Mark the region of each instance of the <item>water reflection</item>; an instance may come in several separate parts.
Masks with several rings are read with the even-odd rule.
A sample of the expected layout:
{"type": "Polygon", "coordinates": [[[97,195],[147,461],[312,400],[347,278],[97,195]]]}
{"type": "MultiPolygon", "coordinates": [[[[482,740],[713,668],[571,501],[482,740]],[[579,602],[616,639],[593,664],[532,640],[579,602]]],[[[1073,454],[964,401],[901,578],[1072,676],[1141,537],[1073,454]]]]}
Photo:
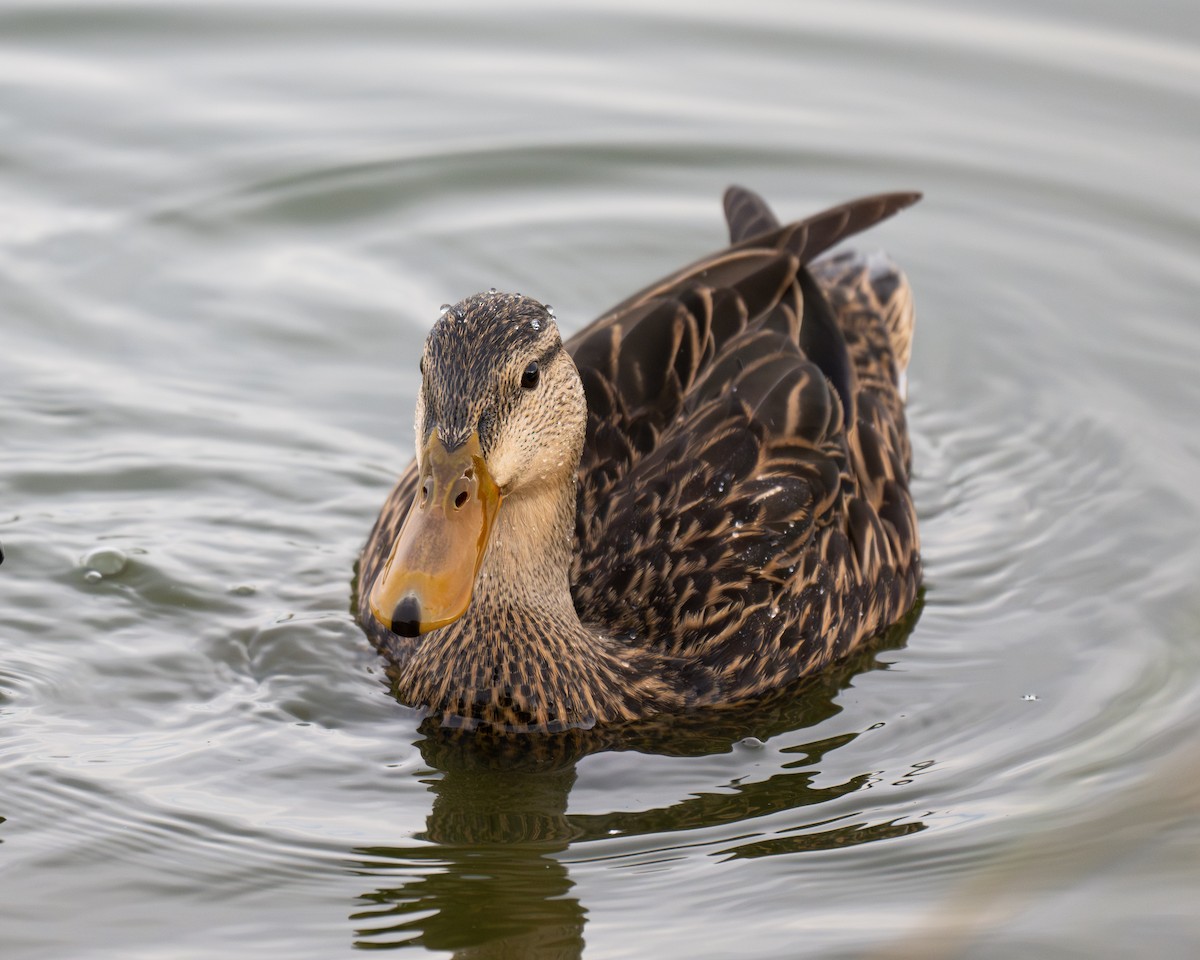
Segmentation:
{"type": "MultiPolygon", "coordinates": [[[[604,749],[687,756],[726,752],[746,736],[762,739],[820,723],[839,712],[836,696],[859,672],[880,667],[878,652],[902,646],[917,617],[909,621],[839,668],[792,691],[748,707],[641,724],[610,733],[573,732],[556,737],[513,737],[492,741],[427,725],[419,746],[426,764],[440,771],[427,781],[434,798],[424,831],[406,845],[366,847],[353,851],[354,870],[362,875],[389,881],[362,895],[352,917],[355,947],[373,949],[418,945],[461,958],[574,958],[582,956],[586,910],[575,895],[567,867],[557,856],[574,843],[706,829],[822,804],[858,791],[874,779],[868,772],[834,785],[814,786],[823,758],[858,737],[853,733],[786,748],[791,759],[763,780],[732,783],[726,791],[690,797],[665,807],[600,814],[567,814],[568,798],[576,779],[576,762],[584,755],[604,749]]],[[[838,821],[816,814],[789,829],[787,835],[753,839],[716,852],[718,856],[751,858],[844,846],[904,835],[925,829],[920,822],[870,824],[838,821]]]]}
{"type": "Polygon", "coordinates": [[[572,886],[565,866],[552,855],[567,849],[573,830],[565,814],[568,795],[576,776],[573,766],[549,771],[451,770],[430,785],[435,798],[425,829],[411,846],[367,848],[357,851],[361,869],[371,875],[393,875],[405,878],[399,886],[381,888],[361,898],[368,906],[353,914],[356,946],[374,948],[416,944],[432,950],[451,951],[455,957],[569,958],[582,955],[584,908],[569,892],[572,886]]]}

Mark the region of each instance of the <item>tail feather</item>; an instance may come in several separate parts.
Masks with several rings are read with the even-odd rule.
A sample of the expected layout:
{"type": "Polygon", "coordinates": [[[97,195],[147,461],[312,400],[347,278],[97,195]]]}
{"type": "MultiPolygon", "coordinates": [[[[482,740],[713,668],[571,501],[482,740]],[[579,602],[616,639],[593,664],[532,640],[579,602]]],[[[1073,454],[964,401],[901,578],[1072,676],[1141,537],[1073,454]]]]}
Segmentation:
{"type": "Polygon", "coordinates": [[[817,260],[810,267],[832,305],[840,327],[849,342],[853,361],[860,382],[886,378],[898,389],[900,398],[904,397],[905,374],[911,355],[915,315],[911,288],[905,275],[887,255],[881,252],[866,254],[855,251],[848,251],[817,260]]]}
{"type": "Polygon", "coordinates": [[[764,199],[752,190],[736,185],[731,185],[725,192],[723,199],[724,209],[729,230],[731,244],[737,244],[743,241],[779,229],[780,223],[764,199]]]}

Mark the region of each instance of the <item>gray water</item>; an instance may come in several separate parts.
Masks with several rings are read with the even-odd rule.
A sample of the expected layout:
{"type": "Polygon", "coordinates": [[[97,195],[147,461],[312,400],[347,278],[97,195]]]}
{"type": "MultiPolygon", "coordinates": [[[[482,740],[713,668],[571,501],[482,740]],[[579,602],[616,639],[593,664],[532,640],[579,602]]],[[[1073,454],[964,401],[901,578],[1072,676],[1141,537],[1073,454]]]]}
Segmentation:
{"type": "Polygon", "coordinates": [[[945,2],[485,4],[9,3],[0,6],[0,631],[0,952],[6,958],[334,958],[367,947],[441,957],[1194,957],[1200,949],[1200,377],[1200,16],[1189,2],[945,2]],[[863,193],[916,187],[927,199],[857,242],[887,248],[909,273],[919,306],[909,408],[928,589],[916,628],[833,674],[795,702],[643,748],[606,751],[549,771],[473,770],[446,759],[387,691],[379,663],[348,614],[353,562],[394,477],[411,456],[417,350],[439,304],[494,285],[548,300],[570,332],[640,285],[722,244],[719,193],[731,181],[754,187],[792,218],[863,193]]]}

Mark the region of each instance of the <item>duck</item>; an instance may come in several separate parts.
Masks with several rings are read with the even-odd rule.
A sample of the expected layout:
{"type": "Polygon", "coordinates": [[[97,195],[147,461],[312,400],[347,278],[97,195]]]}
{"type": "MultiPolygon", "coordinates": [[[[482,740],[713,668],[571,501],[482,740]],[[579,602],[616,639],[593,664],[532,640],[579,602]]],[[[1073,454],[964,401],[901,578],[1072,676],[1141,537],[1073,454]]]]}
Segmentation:
{"type": "Polygon", "coordinates": [[[886,255],[831,248],[918,201],[919,192],[894,192],[855,199],[783,226],[758,193],[733,185],[723,197],[730,244],[635,293],[565,340],[553,308],[531,297],[488,290],[443,307],[423,344],[414,420],[415,456],[390,492],[358,559],[355,617],[386,663],[394,697],[446,728],[525,734],[602,728],[753,700],[823,670],[899,621],[917,604],[922,574],[916,513],[909,488],[912,454],[904,413],[914,314],[908,279],[886,255]]]}

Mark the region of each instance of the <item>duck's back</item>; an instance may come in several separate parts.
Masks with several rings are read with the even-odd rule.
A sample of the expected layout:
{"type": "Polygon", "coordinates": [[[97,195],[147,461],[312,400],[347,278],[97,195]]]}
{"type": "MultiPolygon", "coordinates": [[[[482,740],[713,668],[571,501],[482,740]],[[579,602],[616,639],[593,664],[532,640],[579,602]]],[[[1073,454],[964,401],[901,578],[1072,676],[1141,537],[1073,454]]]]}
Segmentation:
{"type": "Polygon", "coordinates": [[[835,243],[916,201],[916,194],[895,194],[855,201],[782,229],[757,195],[734,187],[725,195],[732,247],[685,269],[622,303],[569,342],[588,397],[589,420],[579,486],[572,592],[581,619],[618,638],[690,660],[710,679],[697,698],[729,701],[770,689],[819,668],[902,617],[915,602],[920,579],[917,527],[908,487],[910,452],[904,417],[903,378],[911,341],[912,307],[907,281],[888,260],[845,254],[811,262],[835,243]]]}

